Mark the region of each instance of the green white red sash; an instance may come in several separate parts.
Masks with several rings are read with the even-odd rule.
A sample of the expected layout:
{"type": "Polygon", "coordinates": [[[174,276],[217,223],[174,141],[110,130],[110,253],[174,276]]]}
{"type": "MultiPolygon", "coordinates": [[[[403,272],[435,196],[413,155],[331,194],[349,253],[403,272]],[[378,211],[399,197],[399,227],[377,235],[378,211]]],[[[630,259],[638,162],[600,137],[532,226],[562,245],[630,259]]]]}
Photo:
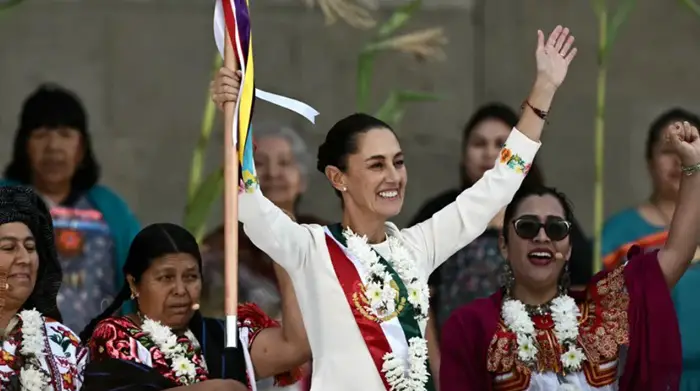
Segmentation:
{"type": "MultiPolygon", "coordinates": [[[[347,300],[357,325],[384,385],[387,390],[391,389],[382,370],[384,354],[392,352],[405,360],[408,352],[408,341],[414,337],[423,337],[419,326],[413,315],[414,311],[411,304],[407,302],[397,317],[381,322],[371,319],[364,313],[362,299],[364,295],[362,288],[366,283],[361,277],[367,274],[361,262],[352,255],[347,249],[341,226],[337,224],[326,227],[326,242],[333,267],[347,300]]],[[[398,289],[400,297],[407,297],[407,290],[403,282],[393,268],[381,255],[377,254],[381,262],[392,275],[398,289]]],[[[424,390],[434,391],[434,385],[430,377],[424,390]]]]}

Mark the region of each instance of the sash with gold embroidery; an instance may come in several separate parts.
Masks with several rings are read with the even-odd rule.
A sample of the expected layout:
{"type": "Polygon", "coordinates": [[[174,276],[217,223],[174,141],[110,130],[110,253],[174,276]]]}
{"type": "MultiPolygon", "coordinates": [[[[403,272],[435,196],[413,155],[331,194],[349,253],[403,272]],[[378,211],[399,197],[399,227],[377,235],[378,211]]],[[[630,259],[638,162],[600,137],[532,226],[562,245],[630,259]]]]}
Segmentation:
{"type": "MultiPolygon", "coordinates": [[[[391,389],[382,370],[385,354],[391,352],[405,359],[408,352],[408,341],[415,337],[423,338],[420,328],[414,317],[413,307],[407,300],[408,292],[404,283],[394,269],[381,255],[377,253],[381,263],[392,276],[394,289],[398,292],[396,302],[396,310],[392,313],[380,318],[366,310],[368,302],[364,292],[365,282],[362,278],[366,271],[359,260],[348,251],[340,224],[326,226],[326,241],[332,265],[345,295],[358,327],[386,389],[391,389]]],[[[425,386],[426,391],[435,391],[431,376],[425,386]]]]}

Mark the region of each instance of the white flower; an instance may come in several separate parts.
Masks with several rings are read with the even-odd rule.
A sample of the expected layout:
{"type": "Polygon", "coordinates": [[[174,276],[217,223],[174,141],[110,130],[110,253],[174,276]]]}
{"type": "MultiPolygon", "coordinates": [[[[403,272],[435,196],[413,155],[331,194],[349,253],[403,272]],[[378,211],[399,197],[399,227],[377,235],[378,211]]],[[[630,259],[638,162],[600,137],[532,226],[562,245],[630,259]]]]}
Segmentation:
{"type": "Polygon", "coordinates": [[[507,300],[503,303],[502,314],[505,323],[511,331],[517,334],[533,334],[535,329],[534,324],[527,313],[524,304],[516,300],[507,300]]]}
{"type": "Polygon", "coordinates": [[[386,270],[385,266],[378,262],[377,263],[371,264],[369,267],[369,273],[373,275],[383,275],[387,271],[386,270]]]}
{"type": "Polygon", "coordinates": [[[196,373],[196,368],[192,362],[188,359],[183,357],[175,357],[172,362],[172,367],[175,372],[176,377],[180,377],[184,376],[189,377],[194,377],[196,373]]]}
{"type": "Polygon", "coordinates": [[[25,367],[20,370],[20,382],[23,390],[32,391],[44,391],[48,383],[48,379],[46,377],[41,371],[34,368],[29,368],[25,367]]]}
{"type": "Polygon", "coordinates": [[[20,311],[19,316],[22,321],[21,331],[22,339],[21,343],[20,354],[25,357],[25,365],[20,371],[20,382],[24,391],[44,391],[47,387],[49,379],[41,367],[41,360],[45,355],[45,329],[44,320],[41,314],[37,311],[33,309],[20,311]]]}
{"type": "Polygon", "coordinates": [[[522,335],[517,335],[518,349],[518,357],[524,362],[533,362],[536,357],[538,353],[538,350],[534,343],[533,338],[522,335]]]}
{"type": "Polygon", "coordinates": [[[430,375],[427,369],[426,361],[428,352],[427,349],[427,343],[424,338],[414,337],[409,340],[408,359],[408,366],[392,352],[386,353],[383,357],[382,371],[385,375],[390,387],[390,391],[411,391],[424,390],[427,382],[430,375]]]}
{"type": "Polygon", "coordinates": [[[575,341],[578,336],[578,317],[580,316],[580,312],[573,298],[566,296],[561,296],[556,298],[552,301],[551,310],[552,318],[555,324],[555,334],[560,343],[575,341]]]}
{"type": "MultiPolygon", "coordinates": [[[[183,385],[189,385],[195,382],[196,372],[196,368],[194,364],[190,359],[186,357],[187,348],[178,342],[177,338],[170,328],[146,317],[142,323],[142,329],[152,340],[170,362],[170,366],[176,377],[183,385]]],[[[188,330],[184,335],[191,341],[195,341],[194,335],[188,330]]]]}
{"type": "Polygon", "coordinates": [[[408,293],[408,302],[415,306],[419,306],[423,299],[423,290],[421,284],[416,283],[412,283],[407,287],[408,293]]]}
{"type": "Polygon", "coordinates": [[[365,289],[365,294],[372,308],[375,309],[379,308],[383,304],[382,286],[377,283],[368,283],[365,289]]]}
{"type": "MultiPolygon", "coordinates": [[[[565,369],[569,371],[580,371],[582,361],[586,359],[583,351],[576,346],[579,334],[579,327],[578,320],[580,312],[574,298],[564,295],[553,299],[550,307],[552,319],[554,323],[554,330],[555,336],[565,353],[560,358],[565,369]]],[[[502,315],[504,322],[510,331],[516,334],[518,349],[518,358],[525,363],[533,363],[536,359],[537,353],[534,323],[527,312],[524,304],[517,300],[505,300],[502,305],[502,315]]]]}
{"type": "Polygon", "coordinates": [[[561,361],[569,370],[576,371],[580,370],[582,361],[585,360],[585,356],[582,350],[576,346],[570,345],[567,351],[561,355],[561,361]]]}

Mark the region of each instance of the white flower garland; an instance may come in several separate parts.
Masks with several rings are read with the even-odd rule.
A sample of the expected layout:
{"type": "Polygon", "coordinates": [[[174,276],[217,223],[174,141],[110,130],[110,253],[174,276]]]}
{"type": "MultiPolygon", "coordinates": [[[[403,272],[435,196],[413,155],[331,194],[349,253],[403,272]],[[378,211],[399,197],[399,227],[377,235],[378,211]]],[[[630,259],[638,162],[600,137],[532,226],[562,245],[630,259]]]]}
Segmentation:
{"type": "MultiPolygon", "coordinates": [[[[580,370],[582,363],[586,358],[583,352],[577,345],[577,341],[579,334],[578,320],[580,312],[574,299],[567,295],[562,295],[553,299],[550,307],[552,318],[554,322],[554,333],[564,352],[560,357],[561,362],[565,369],[571,372],[580,370]]],[[[527,312],[524,304],[517,300],[504,300],[502,307],[502,316],[505,324],[509,330],[516,334],[518,349],[518,358],[527,365],[534,365],[538,352],[536,344],[534,323],[527,312]]],[[[576,390],[575,386],[568,384],[563,384],[558,388],[563,391],[568,390],[576,390]]]]}
{"type": "Polygon", "coordinates": [[[49,380],[42,367],[41,362],[45,357],[44,347],[45,337],[44,321],[42,315],[34,309],[31,310],[23,310],[19,315],[22,322],[21,330],[22,336],[20,354],[25,358],[25,365],[21,368],[19,378],[22,390],[31,391],[44,391],[48,389],[49,380]]]}
{"type": "MultiPolygon", "coordinates": [[[[348,228],[343,231],[349,252],[360,261],[367,272],[363,279],[366,283],[365,292],[368,304],[366,310],[380,319],[387,317],[397,311],[396,307],[398,294],[391,274],[381,262],[379,256],[368,243],[366,236],[359,236],[348,228]]],[[[425,389],[429,374],[426,367],[427,357],[427,341],[421,337],[414,337],[409,340],[408,349],[408,364],[392,352],[386,353],[383,358],[382,372],[384,372],[391,391],[416,391],[425,389]]],[[[405,285],[408,292],[407,300],[414,308],[414,318],[418,323],[422,334],[428,319],[429,295],[429,288],[427,282],[421,281],[408,251],[400,240],[394,237],[389,237],[388,242],[391,256],[386,260],[396,272],[405,285]]]]}
{"type": "MultiPolygon", "coordinates": [[[[171,363],[171,367],[176,377],[182,385],[190,385],[196,382],[196,367],[192,361],[186,357],[187,348],[181,344],[177,342],[177,337],[172,331],[170,327],[161,324],[160,322],[144,317],[142,324],[142,329],[153,341],[165,356],[171,363]]],[[[191,341],[197,341],[193,334],[188,330],[185,336],[191,341]]]]}

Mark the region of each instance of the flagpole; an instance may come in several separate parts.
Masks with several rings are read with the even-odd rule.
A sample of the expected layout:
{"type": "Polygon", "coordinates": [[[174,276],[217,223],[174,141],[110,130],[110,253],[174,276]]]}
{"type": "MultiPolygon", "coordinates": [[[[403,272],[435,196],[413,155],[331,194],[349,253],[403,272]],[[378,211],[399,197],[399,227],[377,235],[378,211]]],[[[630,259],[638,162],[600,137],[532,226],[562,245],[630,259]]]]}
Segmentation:
{"type": "MultiPolygon", "coordinates": [[[[224,179],[225,183],[224,196],[225,270],[225,303],[226,325],[226,348],[236,348],[238,344],[237,325],[238,290],[238,210],[239,178],[239,164],[237,151],[233,144],[233,132],[238,132],[238,129],[234,129],[234,119],[236,102],[227,102],[224,106],[224,179]]],[[[238,71],[238,61],[228,31],[225,31],[224,58],[224,67],[234,71],[238,71]]],[[[240,91],[238,96],[240,100],[240,91]]]]}

